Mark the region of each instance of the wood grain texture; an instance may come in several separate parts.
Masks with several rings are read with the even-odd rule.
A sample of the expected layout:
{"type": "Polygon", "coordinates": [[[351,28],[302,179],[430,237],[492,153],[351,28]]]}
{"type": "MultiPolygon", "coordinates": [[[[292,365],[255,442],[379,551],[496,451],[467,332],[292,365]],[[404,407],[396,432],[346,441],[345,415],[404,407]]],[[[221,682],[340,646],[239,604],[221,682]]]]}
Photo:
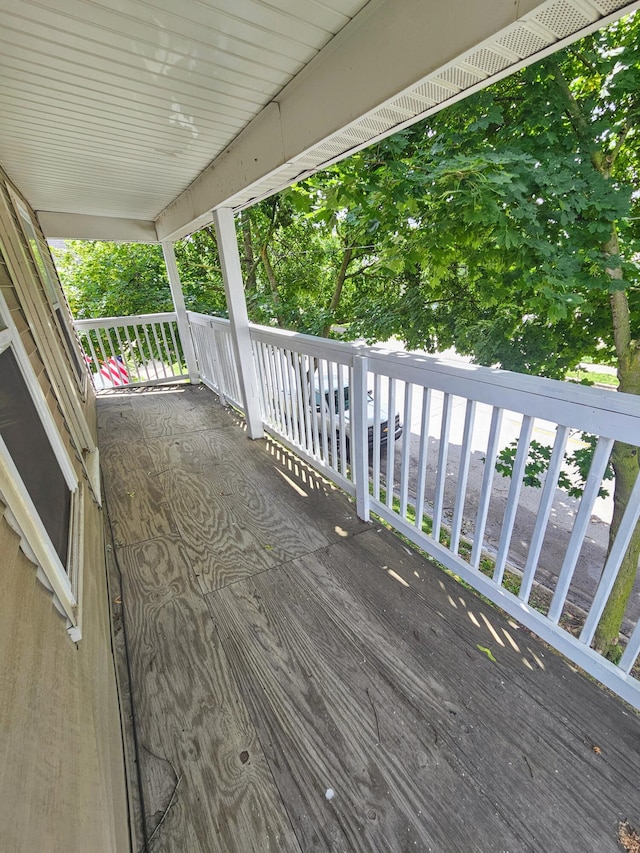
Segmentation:
{"type": "Polygon", "coordinates": [[[209,595],[208,601],[263,742],[270,744],[269,758],[284,799],[294,807],[293,819],[304,851],[326,850],[371,851],[447,850],[488,851],[487,839],[500,837],[501,849],[518,850],[529,849],[503,824],[472,778],[464,775],[451,753],[444,753],[433,730],[417,718],[414,707],[367,661],[366,652],[332,621],[329,612],[296,581],[301,567],[295,563],[288,569],[279,569],[209,595]],[[483,828],[480,832],[472,820],[460,820],[461,813],[467,814],[482,812],[483,828]],[[335,796],[327,801],[326,789],[334,790],[335,796]]]}
{"type": "Polygon", "coordinates": [[[126,444],[132,441],[144,441],[144,435],[133,408],[130,395],[122,393],[118,395],[102,396],[98,397],[96,402],[97,408],[98,437],[99,445],[104,453],[109,445],[115,442],[126,444]]]}
{"type": "Polygon", "coordinates": [[[176,532],[176,525],[161,484],[154,470],[149,452],[143,440],[132,438],[129,442],[112,441],[104,446],[101,455],[101,465],[104,476],[106,497],[113,526],[115,546],[132,543],[176,532]]]}
{"type": "Polygon", "coordinates": [[[223,429],[232,426],[235,418],[228,409],[220,405],[216,397],[207,389],[202,386],[175,385],[173,386],[160,386],[150,391],[134,393],[136,415],[146,437],[150,438],[179,434],[206,429],[223,429]]]}
{"type": "Polygon", "coordinates": [[[104,469],[110,508],[115,494],[131,544],[118,551],[125,579],[125,606],[134,624],[134,695],[144,729],[141,762],[152,850],[440,851],[614,853],[618,821],[640,825],[636,778],[640,759],[639,719],[515,625],[379,527],[358,522],[352,502],[272,441],[250,442],[208,390],[183,389],[175,395],[128,393],[125,417],[113,416],[104,469]],[[126,514],[124,496],[146,489],[137,511],[126,514]],[[129,421],[139,430],[126,440],[129,421]],[[218,411],[208,415],[208,400],[218,411]]]}
{"type": "Polygon", "coordinates": [[[149,824],[160,826],[151,843],[151,850],[236,851],[279,850],[300,851],[253,727],[244,706],[204,602],[193,580],[179,540],[174,537],[164,537],[124,548],[120,554],[124,578],[124,600],[131,639],[134,697],[137,706],[140,742],[153,761],[147,761],[144,801],[150,803],[149,824]]]}
{"type": "Polygon", "coordinates": [[[254,534],[247,520],[230,496],[234,487],[232,479],[211,479],[203,475],[183,471],[179,468],[173,468],[160,476],[188,557],[203,590],[208,591],[222,587],[256,573],[261,572],[277,564],[277,558],[272,549],[267,549],[254,534]]]}
{"type": "MultiPolygon", "coordinates": [[[[640,756],[638,717],[627,714],[619,702],[573,671],[561,659],[445,575],[435,575],[416,557],[404,553],[385,531],[373,532],[298,562],[306,568],[296,576],[308,594],[320,597],[332,620],[361,645],[362,654],[407,699],[424,731],[435,730],[443,753],[452,752],[458,765],[516,834],[528,850],[618,850],[611,828],[628,813],[639,814],[635,790],[640,756]],[[496,660],[492,661],[479,647],[490,650],[496,660]]],[[[488,836],[485,849],[494,849],[488,836]]]]}

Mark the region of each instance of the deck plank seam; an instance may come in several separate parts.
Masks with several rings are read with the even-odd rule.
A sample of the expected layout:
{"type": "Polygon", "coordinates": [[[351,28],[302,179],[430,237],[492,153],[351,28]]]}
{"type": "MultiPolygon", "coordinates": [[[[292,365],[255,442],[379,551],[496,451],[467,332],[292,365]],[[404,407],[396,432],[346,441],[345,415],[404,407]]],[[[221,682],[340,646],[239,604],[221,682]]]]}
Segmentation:
{"type": "MultiPolygon", "coordinates": [[[[213,590],[202,593],[204,597],[212,596],[224,589],[229,589],[235,585],[261,576],[273,571],[285,568],[301,559],[321,553],[330,549],[344,539],[342,539],[337,542],[333,542],[315,549],[308,550],[301,554],[255,572],[248,576],[236,579],[222,585],[213,590]]],[[[370,527],[348,534],[346,538],[351,539],[371,531],[370,527]]]]}

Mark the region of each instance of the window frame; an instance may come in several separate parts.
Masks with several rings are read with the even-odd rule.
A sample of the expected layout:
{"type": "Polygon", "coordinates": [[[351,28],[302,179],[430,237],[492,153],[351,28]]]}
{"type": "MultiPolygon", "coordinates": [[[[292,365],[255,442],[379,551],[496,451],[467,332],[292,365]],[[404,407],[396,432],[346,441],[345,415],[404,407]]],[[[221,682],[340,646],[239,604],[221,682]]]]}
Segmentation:
{"type": "Polygon", "coordinates": [[[72,342],[78,340],[72,323],[66,298],[52,266],[51,258],[43,253],[39,235],[30,212],[16,193],[9,186],[9,194],[31,255],[33,263],[41,278],[45,295],[56,323],[60,328],[62,345],[68,357],[71,370],[83,400],[86,399],[86,384],[88,380],[87,372],[81,358],[79,342],[74,350],[72,342]]]}
{"type": "Polygon", "coordinates": [[[24,552],[38,566],[40,579],[53,594],[56,606],[67,619],[67,631],[74,642],[81,640],[81,622],[80,603],[82,583],[84,491],[51,413],[43,392],[7,306],[4,297],[0,291],[0,353],[10,350],[15,359],[27,389],[70,493],[70,517],[66,566],[63,565],[3,439],[0,434],[0,497],[6,505],[5,517],[21,537],[24,552]]]}
{"type": "MultiPolygon", "coordinates": [[[[24,204],[19,198],[8,181],[5,185],[8,196],[4,195],[4,187],[0,195],[0,232],[6,231],[6,236],[0,235],[0,250],[44,364],[56,386],[67,423],[79,451],[84,448],[90,453],[96,451],[96,445],[82,409],[82,394],[78,386],[76,373],[66,358],[67,345],[61,341],[63,333],[52,334],[54,321],[51,311],[46,311],[46,306],[51,305],[47,294],[45,304],[32,288],[38,284],[46,295],[46,285],[41,279],[42,275],[30,249],[24,246],[29,240],[21,224],[22,218],[13,202],[17,199],[24,208],[24,204]]],[[[88,372],[83,364],[83,373],[88,384],[88,372]]]]}

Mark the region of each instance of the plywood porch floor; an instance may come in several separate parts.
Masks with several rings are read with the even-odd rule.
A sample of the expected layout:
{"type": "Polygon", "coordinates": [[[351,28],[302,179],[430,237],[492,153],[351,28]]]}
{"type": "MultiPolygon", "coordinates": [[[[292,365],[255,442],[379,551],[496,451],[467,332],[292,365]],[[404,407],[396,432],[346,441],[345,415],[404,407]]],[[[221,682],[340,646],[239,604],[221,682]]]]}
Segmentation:
{"type": "Polygon", "coordinates": [[[417,555],[379,525],[359,522],[353,504],[271,441],[250,442],[236,417],[205,388],[175,386],[101,397],[98,412],[105,489],[122,589],[115,584],[116,646],[123,652],[120,599],[124,613],[138,751],[137,767],[148,847],[152,851],[247,853],[254,851],[482,851],[576,851],[619,852],[618,824],[625,820],[640,828],[640,719],[531,637],[417,555]]]}

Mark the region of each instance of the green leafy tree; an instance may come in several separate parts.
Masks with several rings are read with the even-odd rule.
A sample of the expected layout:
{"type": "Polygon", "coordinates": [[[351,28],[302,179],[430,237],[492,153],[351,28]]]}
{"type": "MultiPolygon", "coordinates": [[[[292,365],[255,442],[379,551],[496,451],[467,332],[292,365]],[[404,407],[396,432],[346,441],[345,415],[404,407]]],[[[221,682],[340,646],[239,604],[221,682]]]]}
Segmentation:
{"type": "Polygon", "coordinates": [[[161,248],[157,245],[78,241],[68,241],[65,249],[54,249],[53,253],[58,271],[73,314],[78,319],[87,318],[132,315],[172,310],[173,305],[161,248]]]}

